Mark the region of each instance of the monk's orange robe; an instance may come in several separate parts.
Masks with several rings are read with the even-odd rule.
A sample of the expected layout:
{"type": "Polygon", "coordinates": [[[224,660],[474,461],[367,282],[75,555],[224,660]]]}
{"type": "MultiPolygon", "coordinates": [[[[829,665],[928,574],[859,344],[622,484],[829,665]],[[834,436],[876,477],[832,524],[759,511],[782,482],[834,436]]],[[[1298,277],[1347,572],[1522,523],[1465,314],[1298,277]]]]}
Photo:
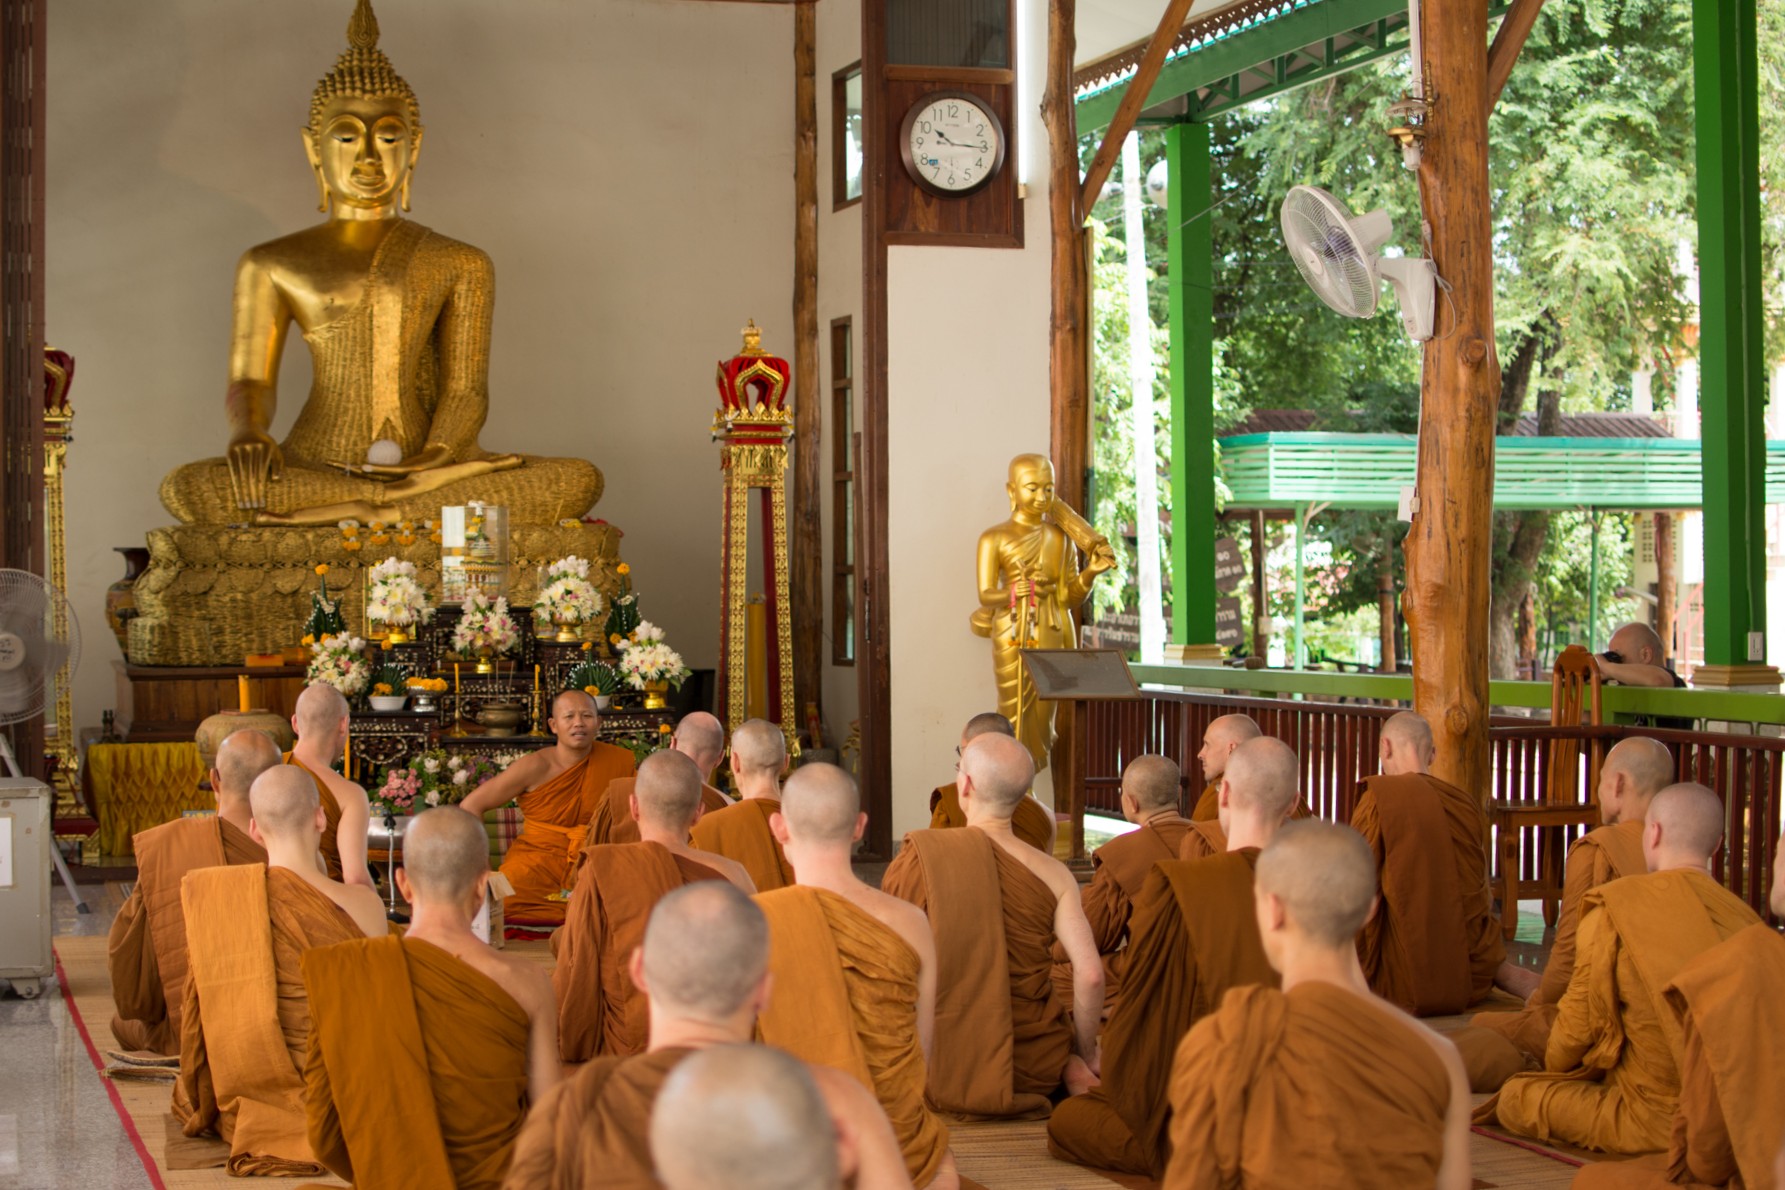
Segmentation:
{"type": "Polygon", "coordinates": [[[650,1117],[656,1097],[673,1070],[693,1049],[674,1047],[625,1058],[599,1057],[558,1084],[529,1110],[516,1147],[504,1190],[660,1190],[648,1141],[650,1117]]]}
{"type": "MultiPolygon", "coordinates": [[[[1138,894],[1154,863],[1176,858],[1183,840],[1196,824],[1173,813],[1156,817],[1145,824],[1100,846],[1092,853],[1093,878],[1082,894],[1083,908],[1103,962],[1105,1009],[1113,1004],[1120,987],[1125,960],[1123,949],[1128,939],[1133,897],[1138,894]]],[[[1072,971],[1063,947],[1055,943],[1053,979],[1062,1002],[1069,1002],[1072,992],[1072,971]]]]}
{"type": "Polygon", "coordinates": [[[302,1074],[312,1021],[300,963],[306,950],[364,937],[351,917],[326,896],[290,870],[247,864],[203,869],[189,873],[182,884],[190,966],[185,995],[180,1076],[174,1087],[172,1110],[189,1138],[214,1131],[231,1145],[228,1169],[233,1176],[316,1176],[322,1171],[305,1133],[302,1074]]]}
{"type": "Polygon", "coordinates": [[[1218,821],[1192,821],[1190,830],[1186,832],[1180,843],[1177,858],[1181,860],[1194,860],[1222,854],[1227,850],[1226,837],[1218,821]]]}
{"type": "Polygon", "coordinates": [[[1779,1190],[1773,1178],[1774,1162],[1785,1136],[1785,1004],[1779,997],[1785,985],[1785,939],[1764,923],[1746,928],[1688,962],[1665,990],[1666,1001],[1682,1027],[1681,1093],[1667,1154],[1644,1162],[1596,1164],[1584,1169],[1573,1185],[1590,1190],[1667,1190],[1681,1186],[1721,1190],[1779,1190]]]}
{"type": "Polygon", "coordinates": [[[926,910],[934,932],[938,957],[936,1018],[927,1099],[935,1109],[957,1116],[982,1119],[1044,1116],[1071,1054],[1073,1037],[1065,1006],[1059,1001],[1050,978],[1056,899],[1051,889],[982,831],[971,829],[911,832],[881,881],[883,890],[926,910]]]}
{"type": "Polygon", "coordinates": [[[1155,865],[1136,904],[1127,973],[1102,1038],[1102,1085],[1059,1103],[1048,1123],[1049,1149],[1058,1158],[1098,1168],[1157,1177],[1166,1165],[1166,1094],[1175,1044],[1196,1022],[1216,1009],[1229,987],[1279,984],[1262,948],[1253,913],[1253,874],[1259,850],[1248,848],[1200,860],[1173,860],[1155,865]]]}
{"type": "Polygon", "coordinates": [[[459,1190],[496,1190],[503,1182],[521,1126],[527,1098],[529,1021],[525,1011],[501,985],[452,954],[427,942],[390,935],[307,952],[302,966],[316,1016],[303,1087],[309,1139],[327,1168],[362,1190],[397,1190],[408,1187],[455,1187],[459,1190]]]}
{"type": "Polygon", "coordinates": [[[563,928],[552,937],[557,959],[552,975],[559,1011],[560,1052],[565,1062],[584,1062],[599,1054],[625,1056],[643,1052],[648,1041],[648,999],[634,986],[626,969],[632,952],[642,944],[649,913],[660,899],[684,885],[703,880],[724,879],[719,871],[676,854],[657,842],[597,845],[583,852],[563,928]]]}
{"type": "Polygon", "coordinates": [[[138,867],[137,884],[112,923],[108,941],[108,969],[117,1013],[110,1026],[121,1047],[175,1056],[180,1052],[181,1012],[187,976],[187,944],[180,882],[189,870],[233,864],[266,863],[266,852],[245,833],[219,816],[180,818],[134,835],[133,844],[138,867]]]}
{"type": "Polygon", "coordinates": [[[1524,1053],[1541,1062],[1560,1001],[1574,969],[1577,937],[1582,903],[1587,893],[1615,879],[1646,873],[1642,847],[1643,821],[1636,820],[1599,827],[1576,841],[1568,852],[1562,898],[1553,944],[1543,971],[1542,983],[1520,1012],[1480,1012],[1472,1018],[1471,1025],[1498,1033],[1524,1053]]]}
{"type": "Polygon", "coordinates": [[[1370,845],[1380,873],[1380,905],[1358,937],[1359,956],[1373,992],[1415,1016],[1452,1014],[1487,997],[1506,951],[1498,917],[1494,913],[1485,846],[1486,824],[1475,798],[1427,774],[1368,777],[1352,815],[1352,825],[1370,845]]]}
{"type": "Polygon", "coordinates": [[[296,758],[294,753],[284,753],[284,763],[298,767],[310,776],[318,791],[319,799],[325,815],[325,826],[319,844],[329,878],[338,882],[343,881],[343,869],[338,840],[339,827],[342,816],[342,809],[331,788],[323,777],[296,758]]]}
{"type": "MultiPolygon", "coordinates": [[[[1017,838],[1051,855],[1058,825],[1053,815],[1032,796],[1025,796],[1012,813],[1012,827],[1017,838]]],[[[949,829],[965,827],[967,823],[964,811],[960,805],[957,784],[951,783],[931,791],[930,802],[932,817],[929,829],[949,829]]]]}
{"type": "Polygon", "coordinates": [[[596,742],[587,757],[517,799],[523,818],[521,832],[510,845],[499,869],[515,889],[515,895],[504,900],[504,917],[507,924],[556,925],[563,923],[572,869],[600,800],[611,780],[633,775],[637,763],[630,749],[596,742]]]}
{"type": "Polygon", "coordinates": [[[759,891],[768,891],[795,884],[794,872],[768,825],[771,815],[779,812],[781,804],[779,798],[749,798],[702,817],[695,825],[692,835],[693,847],[735,860],[744,867],[759,891]]]}
{"type": "Polygon", "coordinates": [[[1261,986],[1230,990],[1217,1012],[1196,1025],[1177,1047],[1170,1084],[1171,1159],[1162,1185],[1168,1190],[1213,1187],[1343,1187],[1347,1190],[1406,1190],[1434,1185],[1443,1157],[1445,1120],[1452,1089],[1443,1061],[1414,1024],[1371,999],[1328,983],[1305,983],[1285,993],[1261,986]]]}
{"type": "Polygon", "coordinates": [[[919,956],[900,935],[843,897],[826,890],[797,886],[761,894],[755,898],[769,921],[774,986],[784,993],[773,997],[758,1023],[761,1039],[811,1064],[830,1067],[853,1077],[876,1095],[897,1136],[913,1185],[921,1187],[931,1182],[949,1152],[948,1127],[924,1103],[927,1070],[918,1035],[919,956]]]}
{"type": "Polygon", "coordinates": [[[1583,904],[1575,969],[1549,1037],[1544,1072],[1515,1075],[1477,1113],[1478,1122],[1498,1122],[1513,1132],[1605,1152],[1634,1155],[1667,1149],[1681,1092],[1680,1069],[1685,1044],[1678,1018],[1663,1002],[1663,990],[1694,958],[1759,920],[1746,904],[1703,872],[1676,869],[1616,880],[1586,895],[1583,904]]]}
{"type": "MultiPolygon", "coordinates": [[[[596,809],[585,843],[585,848],[606,844],[637,843],[642,839],[639,827],[631,812],[630,801],[637,779],[628,777],[611,780],[596,809]]],[[[732,803],[722,791],[703,783],[701,790],[702,813],[713,813],[732,803]]]]}

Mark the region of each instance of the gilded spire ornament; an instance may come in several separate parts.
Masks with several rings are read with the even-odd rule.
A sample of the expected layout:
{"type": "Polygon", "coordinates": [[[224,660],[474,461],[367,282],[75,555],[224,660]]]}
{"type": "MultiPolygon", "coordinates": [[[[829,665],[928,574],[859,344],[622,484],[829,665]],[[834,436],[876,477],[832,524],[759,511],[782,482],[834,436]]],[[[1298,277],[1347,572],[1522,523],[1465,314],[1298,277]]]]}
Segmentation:
{"type": "Polygon", "coordinates": [[[421,133],[418,101],[411,87],[395,70],[388,57],[377,47],[380,31],[370,0],[359,0],[347,26],[348,49],[339,56],[334,68],[319,81],[313,93],[307,128],[313,138],[321,133],[323,110],[330,100],[339,97],[400,99],[406,104],[413,139],[419,141],[421,133]]]}

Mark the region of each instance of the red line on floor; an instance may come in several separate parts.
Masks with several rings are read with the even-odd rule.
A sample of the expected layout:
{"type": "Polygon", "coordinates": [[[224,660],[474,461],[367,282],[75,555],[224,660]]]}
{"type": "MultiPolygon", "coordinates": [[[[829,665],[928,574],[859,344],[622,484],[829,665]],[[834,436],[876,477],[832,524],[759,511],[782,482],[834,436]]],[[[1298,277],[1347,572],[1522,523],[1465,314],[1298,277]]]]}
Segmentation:
{"type": "Polygon", "coordinates": [[[1473,1126],[1472,1131],[1476,1134],[1488,1139],[1513,1146],[1576,1168],[1582,1167],[1587,1163],[1530,1141],[1520,1139],[1478,1126],[1473,1126]]]}
{"type": "Polygon", "coordinates": [[[167,1190],[158,1168],[132,1118],[123,1103],[113,1080],[104,1075],[104,1062],[93,1041],[71,993],[59,954],[53,952],[55,972],[64,1003],[75,1025],[95,1070],[104,1086],[126,1134],[133,1145],[155,1190],[167,1190]]]}

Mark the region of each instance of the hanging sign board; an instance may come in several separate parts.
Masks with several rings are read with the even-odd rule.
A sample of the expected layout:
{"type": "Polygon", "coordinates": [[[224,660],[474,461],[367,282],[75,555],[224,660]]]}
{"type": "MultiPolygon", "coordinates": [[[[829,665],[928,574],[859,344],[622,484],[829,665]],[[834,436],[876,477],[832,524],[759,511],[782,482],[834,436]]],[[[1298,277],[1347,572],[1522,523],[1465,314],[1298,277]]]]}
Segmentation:
{"type": "Polygon", "coordinates": [[[1216,600],[1215,627],[1215,643],[1225,648],[1239,647],[1244,641],[1244,632],[1241,616],[1241,602],[1238,597],[1224,596],[1216,600]]]}
{"type": "Polygon", "coordinates": [[[1232,593],[1245,578],[1246,565],[1236,541],[1230,537],[1222,537],[1215,541],[1215,570],[1214,577],[1216,589],[1224,593],[1232,593]]]}

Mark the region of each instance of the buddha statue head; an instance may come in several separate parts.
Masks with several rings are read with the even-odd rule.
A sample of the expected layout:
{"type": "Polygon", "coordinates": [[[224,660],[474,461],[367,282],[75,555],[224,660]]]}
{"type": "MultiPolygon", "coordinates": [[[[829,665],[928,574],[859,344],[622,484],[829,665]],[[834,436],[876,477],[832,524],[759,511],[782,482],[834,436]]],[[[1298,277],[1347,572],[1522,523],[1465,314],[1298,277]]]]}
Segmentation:
{"type": "Polygon", "coordinates": [[[313,91],[308,124],[302,131],[306,153],[319,184],[319,210],[327,212],[332,202],[338,212],[390,213],[394,204],[409,210],[409,185],[423,135],[416,95],[378,46],[379,28],[369,0],[359,0],[347,28],[349,47],[313,91]]]}
{"type": "Polygon", "coordinates": [[[1013,514],[1024,513],[1038,519],[1053,511],[1055,491],[1055,476],[1051,460],[1044,454],[1030,453],[1017,456],[1010,462],[1007,489],[1013,514]]]}

